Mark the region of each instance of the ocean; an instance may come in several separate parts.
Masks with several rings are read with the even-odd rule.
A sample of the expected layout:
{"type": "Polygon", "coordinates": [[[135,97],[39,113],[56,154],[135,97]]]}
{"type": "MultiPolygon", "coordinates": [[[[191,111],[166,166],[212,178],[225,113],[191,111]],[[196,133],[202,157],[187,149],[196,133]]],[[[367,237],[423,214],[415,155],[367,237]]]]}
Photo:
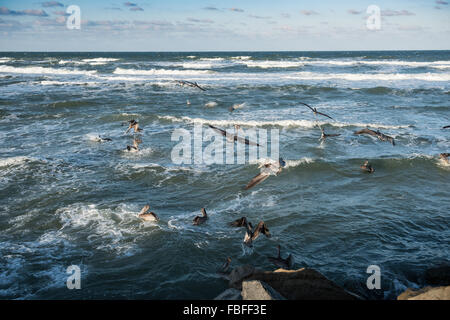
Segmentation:
{"type": "Polygon", "coordinates": [[[229,284],[215,272],[228,256],[232,258],[231,267],[249,263],[264,270],[276,270],[267,257],[276,255],[276,245],[281,245],[283,257],[293,254],[296,268],[314,268],[339,285],[367,299],[393,299],[408,287],[417,288],[424,285],[423,275],[426,269],[449,261],[450,227],[450,166],[439,158],[439,153],[450,152],[450,129],[441,129],[450,123],[450,51],[354,51],[350,52],[254,52],[80,53],[0,53],[0,299],[212,299],[227,288],[229,284]],[[279,154],[287,161],[284,170],[247,191],[243,188],[258,172],[263,159],[243,164],[176,164],[170,156],[177,142],[172,139],[173,132],[180,128],[192,133],[195,125],[232,129],[236,123],[244,129],[279,130],[279,154]],[[273,237],[259,237],[251,250],[243,245],[244,228],[231,228],[228,223],[243,216],[252,222],[265,221],[273,237]],[[141,128],[139,152],[126,152],[126,146],[133,143],[133,133],[125,134],[123,122],[138,119],[141,128]],[[381,273],[381,289],[369,290],[366,285],[369,265],[379,266],[381,273]],[[80,267],[81,289],[67,289],[67,268],[72,265],[80,267]],[[396,145],[353,132],[367,127],[394,137],[396,145]],[[158,223],[141,221],[136,215],[146,203],[161,218],[158,223]],[[192,220],[205,207],[210,217],[204,225],[192,226],[192,220]],[[180,85],[173,80],[195,81],[207,91],[180,85]],[[371,174],[362,172],[360,165],[367,159],[376,170],[371,174]],[[341,134],[321,142],[318,124],[328,133],[341,134]],[[300,102],[306,103],[334,119],[316,116],[300,102]],[[113,141],[97,142],[97,136],[108,137],[113,141]],[[244,104],[233,112],[228,110],[233,104],[244,104]]]}

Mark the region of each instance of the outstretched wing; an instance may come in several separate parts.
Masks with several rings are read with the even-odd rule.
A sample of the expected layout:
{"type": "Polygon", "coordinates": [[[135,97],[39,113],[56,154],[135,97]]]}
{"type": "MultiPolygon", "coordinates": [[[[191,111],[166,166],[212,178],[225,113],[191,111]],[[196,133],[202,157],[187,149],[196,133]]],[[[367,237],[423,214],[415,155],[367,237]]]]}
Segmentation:
{"type": "Polygon", "coordinates": [[[242,217],[242,218],[236,220],[230,223],[230,226],[237,227],[242,227],[247,225],[247,221],[246,217],[242,217]]]}
{"type": "Polygon", "coordinates": [[[221,129],[211,125],[208,125],[210,128],[218,132],[224,136],[226,136],[226,134],[227,134],[225,130],[221,129]]]}
{"type": "Polygon", "coordinates": [[[369,134],[373,136],[377,136],[377,133],[374,131],[367,128],[354,132],[354,134],[369,134]]]}
{"type": "Polygon", "coordinates": [[[139,215],[142,214],[146,213],[150,208],[149,205],[145,205],[141,210],[139,214],[139,215]]]}
{"type": "Polygon", "coordinates": [[[316,112],[316,113],[324,116],[329,118],[333,120],[334,119],[330,116],[321,112],[317,111],[316,112]]]}
{"type": "Polygon", "coordinates": [[[304,105],[310,109],[311,111],[315,112],[315,111],[312,107],[305,103],[301,102],[298,102],[303,105],[304,105]]]}
{"type": "Polygon", "coordinates": [[[260,183],[267,179],[270,175],[270,174],[266,172],[262,172],[256,176],[246,185],[245,190],[247,190],[260,183]]]}
{"type": "Polygon", "coordinates": [[[244,143],[248,145],[259,146],[257,147],[261,146],[257,143],[251,141],[245,138],[240,137],[235,135],[234,138],[235,141],[240,141],[238,142],[244,143]]]}
{"type": "Polygon", "coordinates": [[[395,142],[394,138],[383,134],[381,134],[384,139],[388,141],[394,146],[395,146],[395,142]]]}

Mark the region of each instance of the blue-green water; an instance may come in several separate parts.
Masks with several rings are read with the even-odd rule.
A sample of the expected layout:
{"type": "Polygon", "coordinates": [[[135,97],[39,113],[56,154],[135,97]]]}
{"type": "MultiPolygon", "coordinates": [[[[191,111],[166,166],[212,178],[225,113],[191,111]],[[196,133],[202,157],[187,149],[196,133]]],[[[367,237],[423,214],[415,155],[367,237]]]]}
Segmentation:
{"type": "Polygon", "coordinates": [[[450,152],[450,130],[441,127],[450,124],[450,51],[411,52],[384,52],[352,52],[112,53],[0,53],[0,298],[57,299],[143,298],[148,299],[212,299],[228,286],[215,272],[228,255],[232,257],[232,266],[249,263],[264,269],[275,269],[265,257],[276,254],[276,245],[281,244],[284,254],[293,253],[297,268],[308,266],[316,269],[338,284],[367,298],[393,298],[406,288],[424,285],[422,275],[426,268],[448,262],[450,237],[449,165],[438,159],[438,153],[450,152]],[[182,128],[192,131],[195,123],[230,128],[236,123],[245,128],[280,129],[280,153],[288,162],[284,171],[247,191],[242,187],[259,172],[258,163],[239,165],[176,165],[171,161],[172,131],[182,128]],[[246,215],[254,224],[264,219],[272,234],[272,238],[258,238],[252,250],[242,249],[243,229],[230,229],[226,223],[246,215]],[[125,135],[122,122],[136,118],[144,130],[139,153],[126,153],[125,146],[132,143],[132,135],[125,135]],[[342,134],[321,144],[314,115],[298,101],[305,102],[332,116],[334,120],[319,118],[326,132],[342,134]],[[397,146],[365,136],[357,136],[352,133],[367,126],[393,136],[397,146]],[[377,292],[366,289],[368,265],[380,265],[382,289],[377,292]],[[68,290],[66,268],[74,264],[82,267],[81,290],[68,290]],[[161,219],[159,223],[143,223],[136,215],[147,202],[161,219]],[[192,226],[192,219],[204,206],[211,217],[204,226],[192,226]],[[205,92],[175,84],[175,79],[196,81],[206,88],[205,92]],[[365,174],[358,168],[366,158],[375,166],[375,174],[365,174]],[[227,109],[235,103],[245,103],[244,107],[231,113],[227,109]],[[95,143],[96,135],[111,137],[111,142],[95,143]],[[213,107],[204,107],[209,102],[218,103],[213,107]]]}

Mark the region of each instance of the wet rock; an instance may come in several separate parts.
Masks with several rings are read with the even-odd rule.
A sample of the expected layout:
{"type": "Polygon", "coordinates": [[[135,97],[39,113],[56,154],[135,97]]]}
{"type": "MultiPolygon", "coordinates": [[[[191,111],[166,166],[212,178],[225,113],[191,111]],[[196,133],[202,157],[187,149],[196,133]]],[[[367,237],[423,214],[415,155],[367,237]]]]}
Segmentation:
{"type": "Polygon", "coordinates": [[[311,300],[315,299],[326,300],[357,300],[358,297],[348,292],[328,279],[320,273],[313,269],[308,269],[304,268],[296,270],[292,270],[278,269],[274,271],[262,271],[249,266],[243,266],[234,269],[230,276],[230,286],[238,289],[242,288],[242,281],[258,280],[264,282],[285,298],[291,300],[311,300]]]}
{"type": "Polygon", "coordinates": [[[418,290],[414,290],[409,288],[404,292],[397,297],[397,300],[450,300],[450,286],[432,287],[428,286],[418,290]]]}
{"type": "Polygon", "coordinates": [[[243,281],[242,284],[242,293],[241,293],[243,300],[285,300],[285,298],[267,284],[263,282],[256,280],[250,281],[243,281]]]}
{"type": "Polygon", "coordinates": [[[431,285],[448,286],[450,285],[450,265],[444,265],[446,266],[441,266],[428,269],[425,273],[425,281],[426,283],[431,285]]]}

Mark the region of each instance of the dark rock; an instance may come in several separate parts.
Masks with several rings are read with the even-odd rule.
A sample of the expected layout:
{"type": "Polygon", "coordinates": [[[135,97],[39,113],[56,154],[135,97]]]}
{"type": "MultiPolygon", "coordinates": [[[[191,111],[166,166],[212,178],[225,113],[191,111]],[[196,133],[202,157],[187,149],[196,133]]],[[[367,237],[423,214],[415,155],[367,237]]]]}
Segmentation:
{"type": "Polygon", "coordinates": [[[447,266],[441,266],[428,269],[425,273],[425,281],[426,283],[431,285],[448,286],[450,285],[450,265],[445,265],[447,266]]]}
{"type": "Polygon", "coordinates": [[[275,270],[274,272],[257,270],[250,266],[243,266],[238,270],[233,270],[230,282],[234,288],[242,288],[242,281],[258,280],[266,283],[288,300],[311,300],[315,299],[326,300],[357,300],[358,297],[349,293],[334,283],[318,272],[312,269],[285,270],[281,269],[275,270]]]}

